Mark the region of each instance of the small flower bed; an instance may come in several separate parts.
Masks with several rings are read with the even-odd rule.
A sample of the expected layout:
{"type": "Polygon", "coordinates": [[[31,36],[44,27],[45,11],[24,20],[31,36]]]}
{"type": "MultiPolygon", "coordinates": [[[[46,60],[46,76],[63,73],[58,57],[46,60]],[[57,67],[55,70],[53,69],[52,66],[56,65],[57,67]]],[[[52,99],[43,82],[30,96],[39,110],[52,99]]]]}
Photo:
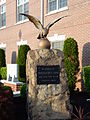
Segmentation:
{"type": "Polygon", "coordinates": [[[11,88],[7,86],[4,86],[0,84],[0,120],[12,120],[13,114],[13,96],[11,88]]]}

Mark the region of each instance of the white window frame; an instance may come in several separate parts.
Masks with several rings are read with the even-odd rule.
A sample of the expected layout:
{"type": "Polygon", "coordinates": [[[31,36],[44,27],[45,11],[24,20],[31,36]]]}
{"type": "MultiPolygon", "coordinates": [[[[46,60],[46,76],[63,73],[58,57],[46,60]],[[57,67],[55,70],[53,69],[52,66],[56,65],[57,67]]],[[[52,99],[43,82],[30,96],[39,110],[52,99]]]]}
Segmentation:
{"type": "Polygon", "coordinates": [[[27,21],[27,17],[23,16],[22,15],[22,20],[19,20],[18,17],[18,6],[19,8],[22,4],[22,13],[25,13],[24,9],[24,5],[27,3],[29,3],[29,0],[24,1],[26,0],[21,0],[22,1],[19,5],[18,2],[19,0],[17,0],[16,9],[17,9],[16,18],[16,23],[21,23],[25,21],[27,21]]]}
{"type": "Polygon", "coordinates": [[[47,9],[47,15],[50,14],[52,14],[58,12],[63,11],[68,9],[68,0],[67,1],[67,6],[65,6],[61,8],[59,8],[59,0],[57,0],[57,3],[56,10],[49,11],[49,0],[47,0],[47,4],[48,8],[47,6],[48,11],[47,9]]]}
{"type": "MultiPolygon", "coordinates": [[[[0,4],[0,8],[5,4],[5,11],[2,11],[0,10],[0,16],[5,13],[6,13],[6,0],[1,0],[0,4]]],[[[3,26],[2,27],[0,22],[0,29],[6,28],[6,24],[3,26]]],[[[6,15],[5,17],[5,22],[6,20],[6,15]]],[[[2,21],[1,20],[1,22],[2,22],[2,21]]]]}
{"type": "Polygon", "coordinates": [[[1,5],[6,3],[6,0],[1,0],[0,5],[1,7],[1,5]]]}
{"type": "Polygon", "coordinates": [[[20,45],[27,45],[27,40],[25,40],[21,39],[21,40],[17,42],[17,46],[20,47],[20,45]]]}
{"type": "Polygon", "coordinates": [[[4,50],[6,50],[6,44],[2,42],[1,44],[0,42],[0,48],[4,50]]]}
{"type": "Polygon", "coordinates": [[[0,48],[4,50],[5,52],[5,58],[6,56],[6,44],[2,42],[1,44],[0,42],[0,48]]]}
{"type": "MultiPolygon", "coordinates": [[[[63,41],[64,44],[65,39],[65,35],[62,35],[54,34],[54,36],[48,37],[48,39],[51,43],[51,50],[52,48],[52,43],[55,42],[63,41]]],[[[59,50],[63,51],[60,49],[59,49],[59,50]]],[[[56,48],[55,47],[55,49],[56,49],[56,48]]]]}

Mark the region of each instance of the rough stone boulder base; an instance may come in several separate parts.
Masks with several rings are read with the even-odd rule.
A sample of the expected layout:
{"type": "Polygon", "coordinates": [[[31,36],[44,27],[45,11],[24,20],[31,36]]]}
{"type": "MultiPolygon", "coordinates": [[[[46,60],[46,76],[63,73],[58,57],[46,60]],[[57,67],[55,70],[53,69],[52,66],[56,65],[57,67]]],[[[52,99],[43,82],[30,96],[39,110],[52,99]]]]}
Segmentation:
{"type": "Polygon", "coordinates": [[[68,119],[70,118],[70,114],[69,112],[71,108],[69,97],[69,92],[67,83],[67,79],[64,66],[64,56],[62,52],[58,50],[51,50],[45,49],[42,49],[38,50],[30,50],[27,55],[26,69],[27,81],[27,89],[28,103],[28,120],[55,120],[68,119]],[[59,73],[60,79],[60,84],[55,84],[41,85],[37,85],[37,66],[39,65],[50,66],[55,65],[59,65],[60,67],[60,75],[59,73]]]}

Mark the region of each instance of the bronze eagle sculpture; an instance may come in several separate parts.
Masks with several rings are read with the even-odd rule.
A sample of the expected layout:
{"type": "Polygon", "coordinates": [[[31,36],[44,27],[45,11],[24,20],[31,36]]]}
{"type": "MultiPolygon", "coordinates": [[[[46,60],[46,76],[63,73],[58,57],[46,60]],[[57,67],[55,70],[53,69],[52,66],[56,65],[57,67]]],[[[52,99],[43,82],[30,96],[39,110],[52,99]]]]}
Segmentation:
{"type": "Polygon", "coordinates": [[[57,19],[50,23],[45,27],[43,26],[39,20],[35,17],[27,14],[21,13],[20,14],[20,15],[24,15],[24,16],[28,17],[29,21],[30,21],[34,24],[36,28],[40,30],[40,32],[37,38],[38,39],[44,38],[47,37],[47,36],[49,32],[50,27],[54,25],[54,24],[60,20],[65,17],[66,17],[68,16],[64,16],[57,19]]]}

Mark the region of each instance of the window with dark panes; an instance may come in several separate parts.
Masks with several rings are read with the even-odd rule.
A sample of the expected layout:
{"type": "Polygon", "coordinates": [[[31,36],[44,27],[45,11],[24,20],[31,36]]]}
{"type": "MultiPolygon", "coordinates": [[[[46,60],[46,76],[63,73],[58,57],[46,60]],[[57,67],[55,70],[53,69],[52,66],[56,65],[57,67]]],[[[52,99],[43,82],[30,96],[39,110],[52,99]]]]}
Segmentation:
{"type": "Polygon", "coordinates": [[[67,0],[48,0],[48,13],[53,11],[58,10],[67,6],[67,0]]]}
{"type": "Polygon", "coordinates": [[[52,49],[58,49],[62,51],[63,51],[64,41],[63,40],[61,41],[57,41],[51,42],[51,45],[52,49]]]}
{"type": "Polygon", "coordinates": [[[6,26],[6,4],[2,4],[0,7],[0,28],[6,26]]]}
{"type": "Polygon", "coordinates": [[[57,0],[48,0],[48,12],[52,11],[57,9],[57,0]]]}
{"type": "Polygon", "coordinates": [[[22,21],[28,18],[25,17],[25,16],[20,15],[20,13],[24,13],[29,14],[29,0],[17,0],[17,22],[22,21]]]}
{"type": "Polygon", "coordinates": [[[63,8],[63,7],[67,6],[67,0],[59,0],[59,8],[63,8]]]}

